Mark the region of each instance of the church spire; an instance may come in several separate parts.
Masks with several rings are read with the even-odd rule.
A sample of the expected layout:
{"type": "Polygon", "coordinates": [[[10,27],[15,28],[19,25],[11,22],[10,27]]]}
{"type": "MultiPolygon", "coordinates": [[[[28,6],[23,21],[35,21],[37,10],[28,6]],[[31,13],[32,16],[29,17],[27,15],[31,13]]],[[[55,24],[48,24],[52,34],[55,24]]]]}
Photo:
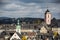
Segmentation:
{"type": "Polygon", "coordinates": [[[47,2],[47,8],[46,12],[51,12],[47,9],[49,9],[49,6],[47,2]]]}
{"type": "Polygon", "coordinates": [[[17,24],[18,26],[20,24],[18,19],[17,24]]]}
{"type": "Polygon", "coordinates": [[[47,12],[51,12],[47,9],[45,13],[46,16],[47,12]]]}
{"type": "Polygon", "coordinates": [[[50,12],[47,8],[46,12],[50,12]]]}
{"type": "Polygon", "coordinates": [[[51,23],[51,14],[49,10],[47,9],[45,13],[45,21],[47,25],[50,25],[51,23]]]}
{"type": "Polygon", "coordinates": [[[19,21],[21,20],[17,20],[16,31],[17,32],[21,34],[21,26],[19,21]]]}

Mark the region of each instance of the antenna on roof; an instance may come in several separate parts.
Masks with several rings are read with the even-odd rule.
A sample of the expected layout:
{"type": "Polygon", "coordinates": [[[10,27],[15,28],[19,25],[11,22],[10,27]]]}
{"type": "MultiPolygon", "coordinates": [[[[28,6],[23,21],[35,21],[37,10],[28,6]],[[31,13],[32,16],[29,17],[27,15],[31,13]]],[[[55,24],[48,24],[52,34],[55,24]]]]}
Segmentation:
{"type": "Polygon", "coordinates": [[[47,4],[47,11],[48,9],[48,2],[47,4]]]}
{"type": "Polygon", "coordinates": [[[49,7],[47,2],[46,5],[46,10],[47,8],[46,12],[49,12],[49,7]]]}

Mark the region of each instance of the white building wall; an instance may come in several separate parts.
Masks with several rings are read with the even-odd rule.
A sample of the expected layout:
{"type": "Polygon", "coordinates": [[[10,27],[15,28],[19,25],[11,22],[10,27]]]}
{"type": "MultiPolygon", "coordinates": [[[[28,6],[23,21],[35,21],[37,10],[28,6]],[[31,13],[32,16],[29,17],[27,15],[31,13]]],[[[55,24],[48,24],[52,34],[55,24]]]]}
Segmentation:
{"type": "Polygon", "coordinates": [[[49,24],[47,25],[51,24],[51,13],[49,12],[47,12],[46,17],[46,24],[49,24]]]}
{"type": "Polygon", "coordinates": [[[58,32],[58,28],[52,28],[53,33],[54,32],[58,32]]]}
{"type": "Polygon", "coordinates": [[[60,28],[58,28],[58,33],[60,36],[60,28]]]}

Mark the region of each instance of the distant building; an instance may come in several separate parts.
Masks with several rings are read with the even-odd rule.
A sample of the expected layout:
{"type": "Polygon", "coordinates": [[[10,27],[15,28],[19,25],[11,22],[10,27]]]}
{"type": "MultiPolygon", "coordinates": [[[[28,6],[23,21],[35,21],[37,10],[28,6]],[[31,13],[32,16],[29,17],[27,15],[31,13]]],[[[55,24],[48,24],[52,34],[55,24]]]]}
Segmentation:
{"type": "Polygon", "coordinates": [[[21,35],[21,26],[19,20],[18,21],[16,27],[16,32],[20,33],[21,35]]]}
{"type": "Polygon", "coordinates": [[[52,16],[48,9],[47,10],[45,13],[45,21],[47,25],[50,25],[51,23],[51,16],[52,16]]]}

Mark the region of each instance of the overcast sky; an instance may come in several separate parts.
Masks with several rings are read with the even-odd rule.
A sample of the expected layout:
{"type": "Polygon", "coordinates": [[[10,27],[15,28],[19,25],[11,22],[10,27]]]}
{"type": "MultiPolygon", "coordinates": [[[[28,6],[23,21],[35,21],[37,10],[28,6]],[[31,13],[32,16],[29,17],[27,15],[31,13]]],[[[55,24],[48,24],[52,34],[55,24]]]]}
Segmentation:
{"type": "Polygon", "coordinates": [[[58,18],[56,19],[60,19],[60,0],[0,0],[0,17],[16,17],[14,18],[22,17],[26,17],[39,18],[44,18],[44,14],[47,9],[49,9],[50,13],[51,11],[52,17],[58,18]]]}

